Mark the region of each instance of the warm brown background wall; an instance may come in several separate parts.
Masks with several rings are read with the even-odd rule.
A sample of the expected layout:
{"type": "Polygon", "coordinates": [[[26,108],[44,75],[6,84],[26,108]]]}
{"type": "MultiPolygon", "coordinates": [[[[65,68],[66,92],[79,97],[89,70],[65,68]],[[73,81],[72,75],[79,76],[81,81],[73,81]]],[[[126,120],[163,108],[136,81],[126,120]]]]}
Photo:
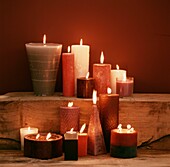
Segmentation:
{"type": "MultiPolygon", "coordinates": [[[[170,0],[0,0],[0,94],[13,91],[32,91],[32,87],[24,43],[33,42],[41,42],[43,34],[46,33],[48,42],[57,42],[63,44],[63,51],[66,51],[67,46],[72,44],[79,43],[81,37],[85,43],[91,46],[90,69],[92,73],[92,64],[99,61],[100,53],[103,49],[105,57],[105,62],[112,64],[113,69],[117,63],[122,68],[128,70],[128,76],[135,76],[135,92],[166,93],[170,93],[170,0]]],[[[61,68],[60,73],[57,83],[56,91],[62,91],[61,68]]]]}

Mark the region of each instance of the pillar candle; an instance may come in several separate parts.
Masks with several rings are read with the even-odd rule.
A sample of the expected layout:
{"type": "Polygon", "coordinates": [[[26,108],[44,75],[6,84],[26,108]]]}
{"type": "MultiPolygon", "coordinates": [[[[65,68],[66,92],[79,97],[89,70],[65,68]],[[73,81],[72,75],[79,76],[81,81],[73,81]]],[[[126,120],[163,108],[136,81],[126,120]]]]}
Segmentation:
{"type": "Polygon", "coordinates": [[[74,71],[74,55],[73,53],[69,53],[70,51],[70,47],[68,47],[68,53],[63,53],[62,56],[62,69],[63,85],[63,96],[74,96],[75,92],[75,83],[74,83],[75,81],[74,74],[75,76],[74,71]]]}
{"type": "Polygon", "coordinates": [[[44,38],[43,43],[29,43],[25,44],[28,58],[31,75],[33,87],[35,95],[40,96],[49,96],[54,94],[55,90],[57,74],[58,72],[61,54],[62,46],[61,44],[51,43],[46,43],[46,37],[44,34],[44,38]]]}
{"type": "Polygon", "coordinates": [[[110,136],[111,130],[116,128],[118,126],[119,120],[119,95],[117,94],[113,94],[111,93],[111,89],[108,88],[108,93],[106,94],[100,94],[99,97],[99,104],[100,118],[103,131],[107,152],[110,152],[110,136]]]}
{"type": "Polygon", "coordinates": [[[121,129],[121,123],[118,127],[118,129],[113,129],[111,132],[111,148],[110,153],[112,157],[125,158],[129,158],[136,157],[137,155],[137,132],[129,125],[127,125],[127,129],[121,129]]]}
{"type": "Polygon", "coordinates": [[[71,130],[66,132],[64,135],[64,160],[78,160],[78,136],[76,132],[72,130],[74,129],[72,128],[71,130]]]}
{"type": "Polygon", "coordinates": [[[126,77],[126,72],[127,74],[126,70],[122,70],[118,68],[120,67],[117,65],[116,66],[117,69],[115,69],[111,70],[111,88],[113,93],[116,93],[116,80],[117,78],[121,80],[124,80],[126,77]]]}
{"type": "Polygon", "coordinates": [[[29,127],[27,128],[20,128],[20,136],[21,146],[21,150],[24,150],[24,139],[25,135],[30,134],[37,134],[38,132],[38,128],[29,127]]]}
{"type": "Polygon", "coordinates": [[[79,129],[79,120],[80,108],[77,106],[73,106],[73,103],[71,102],[67,104],[69,105],[67,106],[60,106],[60,134],[63,134],[61,135],[66,134],[64,133],[72,128],[74,128],[75,131],[78,131],[79,129]]]}
{"type": "Polygon", "coordinates": [[[97,100],[97,91],[94,90],[93,93],[93,103],[92,110],[89,122],[88,133],[88,153],[93,155],[97,155],[106,153],[106,149],[104,141],[103,133],[100,121],[99,115],[99,111],[97,105],[96,106],[97,100]]]}
{"type": "Polygon", "coordinates": [[[62,156],[62,136],[54,133],[42,133],[38,134],[30,134],[25,136],[24,141],[24,156],[33,158],[44,159],[50,159],[56,157],[62,156]]]}
{"type": "Polygon", "coordinates": [[[80,133],[78,133],[78,155],[79,157],[84,156],[88,155],[87,154],[87,145],[88,137],[87,133],[85,133],[83,132],[85,128],[86,124],[84,124],[80,130],[80,133]]]}
{"type": "Polygon", "coordinates": [[[83,45],[82,39],[81,38],[80,45],[72,45],[71,48],[71,52],[74,53],[74,59],[75,75],[75,92],[77,92],[77,78],[84,77],[87,73],[89,70],[89,58],[90,46],[88,45],[83,45]]]}
{"type": "Polygon", "coordinates": [[[121,80],[117,79],[116,82],[116,93],[119,94],[120,97],[127,97],[132,96],[133,92],[134,83],[134,79],[133,77],[129,77],[124,80],[121,80]]]}
{"type": "Polygon", "coordinates": [[[95,83],[94,78],[90,77],[89,79],[88,74],[90,73],[87,73],[86,77],[77,78],[77,97],[80,98],[92,98],[93,89],[95,88],[95,83]]]}
{"type": "Polygon", "coordinates": [[[102,51],[100,59],[100,61],[102,63],[98,64],[93,64],[93,77],[95,80],[95,88],[97,91],[99,96],[99,94],[107,93],[107,87],[110,87],[111,68],[111,64],[103,64],[104,60],[104,56],[102,51]]]}

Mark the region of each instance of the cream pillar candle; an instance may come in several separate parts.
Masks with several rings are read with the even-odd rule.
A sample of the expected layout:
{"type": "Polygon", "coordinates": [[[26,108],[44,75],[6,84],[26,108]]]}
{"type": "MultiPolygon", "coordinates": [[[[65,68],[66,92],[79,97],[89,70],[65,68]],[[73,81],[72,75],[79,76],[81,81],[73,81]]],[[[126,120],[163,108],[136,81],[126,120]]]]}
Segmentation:
{"type": "Polygon", "coordinates": [[[88,45],[83,45],[82,39],[81,38],[80,45],[72,45],[71,47],[71,51],[74,55],[74,61],[75,77],[75,92],[77,92],[77,78],[84,77],[85,77],[87,73],[89,70],[89,59],[90,46],[88,45]]]}
{"type": "Polygon", "coordinates": [[[112,93],[115,94],[116,92],[116,79],[125,80],[126,80],[126,72],[127,74],[126,70],[120,70],[118,65],[116,65],[116,68],[118,69],[115,69],[111,70],[111,85],[112,93]]]}

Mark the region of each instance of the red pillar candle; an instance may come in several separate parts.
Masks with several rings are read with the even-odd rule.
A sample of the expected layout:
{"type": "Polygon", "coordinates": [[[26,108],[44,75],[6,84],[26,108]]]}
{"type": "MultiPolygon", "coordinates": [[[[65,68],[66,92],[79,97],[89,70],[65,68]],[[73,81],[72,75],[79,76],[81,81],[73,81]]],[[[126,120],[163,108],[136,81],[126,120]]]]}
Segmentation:
{"type": "Polygon", "coordinates": [[[86,156],[87,154],[87,143],[88,137],[87,133],[83,133],[83,132],[85,128],[86,124],[84,124],[80,130],[80,133],[78,133],[78,154],[79,158],[81,156],[86,156]]]}
{"type": "Polygon", "coordinates": [[[108,93],[106,94],[100,94],[99,96],[100,118],[103,131],[104,139],[105,139],[105,143],[107,151],[108,152],[110,152],[110,136],[111,130],[116,128],[118,126],[119,120],[119,95],[117,94],[111,94],[111,90],[112,89],[108,88],[108,93]]]}
{"type": "Polygon", "coordinates": [[[69,53],[70,51],[70,47],[68,47],[68,53],[63,53],[62,56],[62,69],[63,85],[63,96],[70,96],[68,97],[74,96],[75,92],[75,79],[74,74],[75,76],[74,71],[74,55],[73,53],[69,53]]]}
{"type": "Polygon", "coordinates": [[[54,133],[41,133],[39,134],[29,134],[24,137],[24,156],[33,158],[44,159],[50,159],[56,157],[62,156],[62,136],[54,133]]]}
{"type": "Polygon", "coordinates": [[[95,87],[95,85],[94,78],[90,78],[88,77],[89,73],[89,71],[86,76],[86,77],[77,78],[77,97],[80,98],[91,98],[92,96],[93,90],[95,87]]]}
{"type": "Polygon", "coordinates": [[[104,60],[104,56],[102,51],[100,59],[100,64],[93,64],[93,77],[95,80],[95,88],[97,91],[99,96],[99,94],[107,93],[107,87],[110,87],[111,73],[111,64],[103,64],[104,60]]]}
{"type": "Polygon", "coordinates": [[[60,106],[60,134],[62,134],[62,135],[66,133],[66,131],[68,131],[72,128],[74,128],[75,131],[78,131],[79,127],[79,118],[80,108],[76,106],[73,106],[73,102],[68,103],[68,106],[60,106]]]}
{"type": "Polygon", "coordinates": [[[112,157],[126,158],[130,158],[138,156],[137,155],[137,132],[129,125],[127,125],[127,129],[123,129],[121,128],[121,124],[119,124],[118,129],[113,129],[111,132],[111,140],[110,145],[111,143],[110,153],[112,157]]]}
{"type": "Polygon", "coordinates": [[[116,82],[116,93],[119,94],[120,97],[127,97],[132,96],[133,92],[134,83],[134,79],[133,77],[129,77],[124,80],[121,80],[117,79],[116,82]]]}

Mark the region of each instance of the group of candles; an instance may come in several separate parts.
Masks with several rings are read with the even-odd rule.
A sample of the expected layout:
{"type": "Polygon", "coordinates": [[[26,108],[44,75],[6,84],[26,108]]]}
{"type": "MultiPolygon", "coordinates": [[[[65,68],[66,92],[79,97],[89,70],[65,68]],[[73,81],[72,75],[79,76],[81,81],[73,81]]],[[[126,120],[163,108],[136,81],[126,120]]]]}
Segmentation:
{"type": "MultiPolygon", "coordinates": [[[[79,118],[80,108],[72,105],[74,104],[69,102],[68,106],[60,106],[60,135],[52,133],[45,134],[43,133],[39,133],[37,128],[20,128],[21,142],[21,148],[24,149],[24,155],[30,157],[45,159],[61,156],[63,151],[62,142],[64,140],[64,156],[65,160],[77,160],[79,156],[87,156],[89,146],[89,154],[97,155],[106,151],[110,152],[110,156],[127,158],[136,156],[137,138],[137,132],[128,125],[126,129],[122,129],[121,125],[116,128],[119,122],[119,97],[125,97],[133,95],[133,84],[134,82],[133,77],[126,78],[126,70],[120,70],[117,64],[117,69],[111,70],[111,64],[104,64],[104,55],[101,51],[100,63],[96,64],[93,64],[93,77],[89,77],[89,59],[90,45],[83,45],[83,41],[81,40],[79,45],[73,45],[68,48],[68,53],[62,53],[63,96],[73,96],[77,93],[77,97],[84,98],[91,98],[95,88],[96,92],[96,100],[93,104],[92,110],[93,110],[89,124],[88,133],[83,133],[82,129],[77,133],[79,129],[79,118]],[[99,99],[99,112],[96,104],[98,95],[99,99]],[[102,137],[106,145],[102,148],[102,137]],[[94,133],[94,127],[95,131],[101,135],[94,133]],[[102,130],[100,132],[100,126],[102,130]],[[98,140],[101,140],[98,144],[98,140]],[[99,129],[99,131],[95,129],[99,129]]],[[[36,67],[41,68],[44,78],[46,83],[49,76],[46,72],[44,65],[46,61],[45,58],[51,56],[52,58],[45,66],[51,66],[52,70],[56,68],[55,65],[60,59],[60,54],[62,45],[50,44],[45,42],[37,44],[32,43],[26,44],[27,52],[30,57],[32,72],[36,72],[36,74],[32,74],[35,78],[31,80],[38,83],[38,87],[41,86],[41,79],[35,79],[38,75],[36,67]],[[35,64],[39,61],[42,65],[35,64]],[[52,66],[48,63],[52,62],[52,66]],[[57,59],[54,55],[58,56],[57,59]],[[43,60],[41,62],[41,56],[43,60]]],[[[46,89],[46,85],[42,85],[42,89],[46,89]]],[[[38,89],[37,95],[43,95],[39,91],[38,89]]],[[[55,82],[49,79],[49,82],[55,82]]],[[[44,94],[47,95],[52,92],[50,89],[50,93],[44,94]]],[[[82,128],[85,128],[84,124],[82,128]]]]}
{"type": "MultiPolygon", "coordinates": [[[[118,68],[111,70],[111,64],[104,64],[104,55],[101,51],[100,62],[93,64],[93,77],[89,77],[89,71],[90,45],[83,45],[83,39],[80,40],[80,45],[73,45],[68,47],[68,53],[62,53],[62,67],[63,89],[63,95],[71,97],[77,94],[77,97],[88,98],[92,97],[92,93],[93,89],[97,90],[98,94],[106,93],[107,87],[111,87],[113,92],[119,94],[119,97],[131,96],[133,93],[133,84],[134,82],[133,77],[127,77],[126,70],[121,70],[117,64],[116,67],[118,68]]],[[[26,44],[26,48],[29,61],[33,84],[35,95],[51,95],[55,87],[54,84],[56,79],[55,77],[57,74],[56,68],[58,69],[61,54],[62,46],[61,44],[50,43],[46,43],[46,36],[44,34],[43,43],[30,43],[26,44]],[[47,92],[47,84],[52,88],[47,92]],[[45,81],[43,85],[42,83],[43,79],[45,81]],[[40,89],[42,89],[43,93],[40,92],[40,89]],[[48,70],[51,73],[47,73],[48,70]]]]}
{"type": "MultiPolygon", "coordinates": [[[[109,115],[103,115],[106,113],[101,114],[101,122],[99,116],[95,117],[98,111],[97,100],[97,92],[93,99],[92,116],[92,120],[90,119],[89,125],[87,133],[83,133],[86,126],[86,123],[82,126],[79,133],[77,132],[79,128],[79,119],[80,107],[74,106],[72,102],[68,102],[68,106],[60,106],[60,135],[53,133],[38,133],[38,128],[20,128],[21,142],[21,148],[24,149],[24,155],[30,157],[43,159],[47,159],[56,157],[61,156],[63,152],[62,147],[63,149],[62,142],[64,136],[64,160],[78,160],[78,156],[86,156],[88,152],[89,154],[96,155],[106,153],[104,147],[106,146],[106,150],[110,153],[111,156],[116,157],[126,158],[135,157],[137,153],[137,132],[129,124],[126,129],[122,129],[121,123],[117,128],[109,130],[111,129],[106,126],[111,126],[118,123],[118,113],[110,113],[114,115],[109,118],[104,118],[109,115]],[[105,146],[102,148],[102,142],[98,142],[101,140],[104,134],[105,146]],[[100,131],[101,135],[97,130],[101,125],[104,131],[100,131]],[[109,151],[107,148],[109,144],[109,151]],[[110,132],[110,135],[106,133],[110,132]],[[108,124],[109,120],[111,123],[108,124]],[[91,120],[93,122],[91,125],[91,120]],[[113,120],[108,119],[112,118],[113,120]],[[98,137],[95,139],[93,138],[98,137]]],[[[112,96],[112,94],[103,94],[106,101],[101,103],[108,105],[112,100],[117,101],[118,96],[112,96]],[[108,102],[107,98],[111,100],[108,102]]],[[[113,105],[117,105],[115,101],[113,105]]],[[[103,97],[99,97],[100,100],[103,97]]],[[[108,113],[110,110],[108,107],[108,113]]]]}

